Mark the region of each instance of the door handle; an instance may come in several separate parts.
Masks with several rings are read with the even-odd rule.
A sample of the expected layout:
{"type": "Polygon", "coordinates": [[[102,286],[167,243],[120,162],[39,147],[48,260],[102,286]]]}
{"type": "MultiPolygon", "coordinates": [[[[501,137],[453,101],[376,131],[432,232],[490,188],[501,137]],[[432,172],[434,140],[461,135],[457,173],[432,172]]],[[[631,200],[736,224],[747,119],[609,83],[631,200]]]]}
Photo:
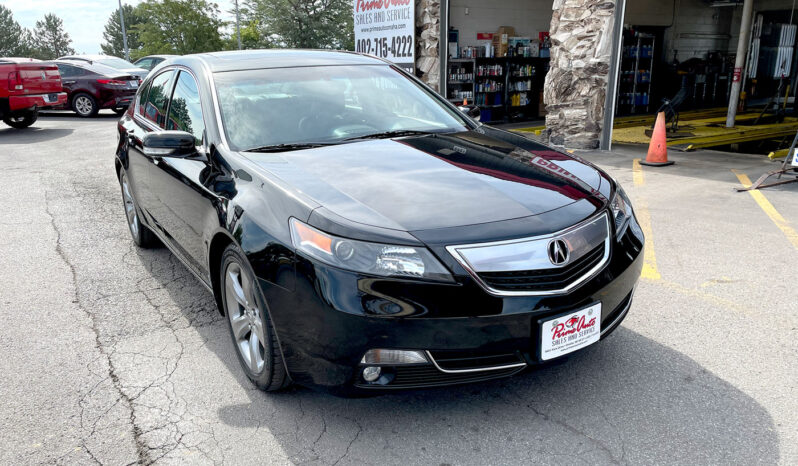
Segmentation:
{"type": "Polygon", "coordinates": [[[62,81],[62,84],[73,84],[77,81],[62,81]]]}

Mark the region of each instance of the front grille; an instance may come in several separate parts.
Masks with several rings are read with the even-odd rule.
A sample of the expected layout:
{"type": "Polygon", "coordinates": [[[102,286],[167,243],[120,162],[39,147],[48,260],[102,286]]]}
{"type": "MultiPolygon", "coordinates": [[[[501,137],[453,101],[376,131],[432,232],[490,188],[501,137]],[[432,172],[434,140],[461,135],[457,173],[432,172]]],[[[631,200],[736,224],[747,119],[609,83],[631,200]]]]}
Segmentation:
{"type": "Polygon", "coordinates": [[[490,288],[501,291],[542,291],[561,290],[577,280],[602,261],[605,254],[605,244],[603,243],[565,267],[539,270],[530,270],[499,272],[486,272],[478,273],[479,278],[490,288]]]}
{"type": "Polygon", "coordinates": [[[396,388],[427,387],[465,383],[470,383],[510,376],[523,370],[523,367],[489,371],[462,373],[445,373],[430,365],[409,365],[395,367],[395,375],[391,383],[380,388],[396,388]]]}

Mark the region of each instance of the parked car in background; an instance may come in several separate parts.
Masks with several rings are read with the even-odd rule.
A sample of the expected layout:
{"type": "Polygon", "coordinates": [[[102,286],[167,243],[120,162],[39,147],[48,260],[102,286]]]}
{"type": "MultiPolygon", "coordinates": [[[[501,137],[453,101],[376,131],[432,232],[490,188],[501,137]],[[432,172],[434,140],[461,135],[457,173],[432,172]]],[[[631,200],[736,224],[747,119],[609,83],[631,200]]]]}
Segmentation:
{"type": "Polygon", "coordinates": [[[141,80],[148,74],[148,70],[137,66],[125,60],[114,56],[104,55],[71,55],[58,58],[58,60],[67,60],[93,64],[100,64],[126,73],[127,74],[132,75],[141,80]]]}
{"type": "Polygon", "coordinates": [[[629,311],[643,262],[644,235],[623,188],[604,171],[584,160],[515,134],[475,122],[410,74],[378,58],[342,52],[271,50],[212,53],[179,57],[158,67],[143,83],[135,101],[117,124],[116,169],[131,237],[140,248],[164,243],[214,294],[218,308],[226,318],[242,370],[259,389],[276,390],[294,382],[345,394],[450,385],[510,376],[594,344],[617,329],[629,311]]]}
{"type": "Polygon", "coordinates": [[[120,114],[124,112],[135,95],[140,83],[139,78],[123,71],[93,62],[93,63],[71,60],[57,60],[50,62],[57,66],[62,78],[62,85],[67,94],[67,98],[64,107],[71,109],[82,117],[92,117],[101,109],[111,109],[120,114]]]}
{"type": "Polygon", "coordinates": [[[163,55],[151,55],[143,57],[137,60],[133,64],[136,66],[148,70],[152,70],[156,66],[167,59],[179,56],[180,55],[171,55],[165,54],[163,55]]]}
{"type": "Polygon", "coordinates": [[[58,69],[55,65],[28,58],[10,58],[0,58],[0,118],[5,123],[15,128],[25,128],[31,125],[37,120],[39,109],[62,105],[67,102],[67,95],[62,89],[61,77],[58,69]]]}

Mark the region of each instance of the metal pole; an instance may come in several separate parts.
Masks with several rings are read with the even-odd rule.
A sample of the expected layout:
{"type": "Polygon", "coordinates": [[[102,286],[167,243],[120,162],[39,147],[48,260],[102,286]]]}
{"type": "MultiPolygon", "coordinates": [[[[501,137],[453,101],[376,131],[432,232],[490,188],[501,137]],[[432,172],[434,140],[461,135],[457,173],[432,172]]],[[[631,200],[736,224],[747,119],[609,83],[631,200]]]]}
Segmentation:
{"type": "Polygon", "coordinates": [[[745,0],[743,6],[742,17],[735,61],[735,66],[733,72],[733,79],[728,108],[726,127],[730,128],[734,127],[741,89],[741,80],[749,45],[753,12],[753,0],[745,0]]]}
{"type": "Polygon", "coordinates": [[[123,41],[123,47],[126,60],[130,60],[129,52],[127,40],[127,36],[125,27],[123,10],[121,0],[119,0],[119,12],[121,28],[123,41]]]}
{"type": "Polygon", "coordinates": [[[625,15],[626,0],[617,0],[615,6],[613,32],[613,41],[612,54],[610,58],[610,69],[608,77],[607,90],[605,102],[603,125],[600,140],[600,150],[611,150],[612,144],[612,136],[618,87],[620,68],[620,63],[623,50],[622,45],[623,26],[625,15]]]}
{"type": "Polygon", "coordinates": [[[239,22],[240,24],[240,16],[239,11],[238,0],[235,0],[236,25],[237,40],[238,44],[238,49],[241,50],[242,46],[239,22]]]}

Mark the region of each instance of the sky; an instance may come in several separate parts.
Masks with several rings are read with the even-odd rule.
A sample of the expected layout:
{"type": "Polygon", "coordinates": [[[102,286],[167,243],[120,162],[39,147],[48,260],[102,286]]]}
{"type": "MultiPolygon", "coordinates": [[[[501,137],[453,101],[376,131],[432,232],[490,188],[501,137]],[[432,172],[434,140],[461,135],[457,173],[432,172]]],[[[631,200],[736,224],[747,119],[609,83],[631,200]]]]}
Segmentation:
{"type": "MultiPolygon", "coordinates": [[[[72,40],[72,47],[79,53],[95,54],[101,52],[100,45],[103,41],[102,35],[105,23],[112,12],[118,11],[118,0],[0,0],[0,4],[10,9],[15,20],[23,27],[33,29],[37,20],[41,20],[46,13],[54,13],[64,21],[64,28],[72,40]]],[[[234,20],[234,14],[230,13],[233,9],[233,0],[215,0],[221,11],[222,20],[230,21],[234,20]]],[[[137,5],[142,0],[122,0],[123,4],[137,5]]]]}

